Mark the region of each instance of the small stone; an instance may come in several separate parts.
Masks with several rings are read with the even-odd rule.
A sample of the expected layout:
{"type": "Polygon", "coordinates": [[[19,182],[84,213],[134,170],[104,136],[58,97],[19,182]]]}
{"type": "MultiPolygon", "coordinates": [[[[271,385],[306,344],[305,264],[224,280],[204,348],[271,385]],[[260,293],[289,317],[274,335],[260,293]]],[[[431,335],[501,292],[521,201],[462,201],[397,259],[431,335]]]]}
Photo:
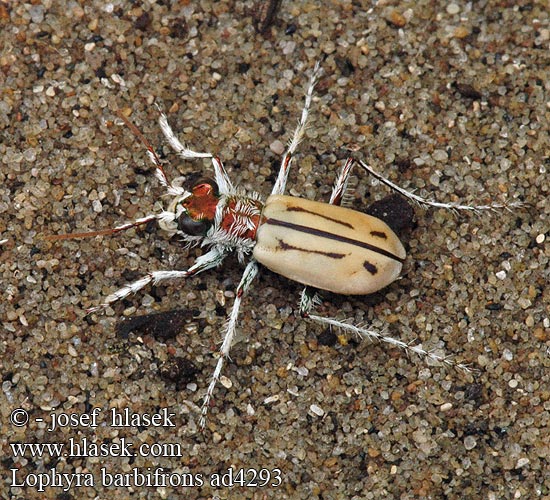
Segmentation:
{"type": "Polygon", "coordinates": [[[472,436],[467,436],[464,440],[464,448],[465,446],[466,450],[470,450],[476,447],[477,444],[476,439],[472,436]]]}
{"type": "Polygon", "coordinates": [[[431,175],[430,176],[429,180],[432,185],[437,187],[440,183],[440,178],[438,174],[436,173],[435,173],[431,175]]]}
{"type": "Polygon", "coordinates": [[[37,23],[37,24],[43,22],[44,18],[44,7],[41,5],[32,5],[29,10],[29,13],[31,17],[32,22],[37,23]]]}
{"type": "Polygon", "coordinates": [[[400,13],[396,10],[392,10],[389,15],[388,14],[387,20],[396,27],[400,28],[406,25],[406,18],[400,13]]]}
{"type": "Polygon", "coordinates": [[[523,457],[519,459],[518,460],[515,467],[517,469],[529,464],[530,462],[529,458],[523,457]]]}
{"type": "Polygon", "coordinates": [[[452,403],[447,402],[447,403],[442,404],[440,407],[440,411],[444,412],[449,411],[453,407],[452,403]]]}
{"type": "Polygon", "coordinates": [[[231,388],[233,384],[232,383],[231,379],[227,378],[229,377],[221,376],[219,380],[220,380],[221,385],[227,389],[231,388]]]}
{"type": "Polygon", "coordinates": [[[322,417],[324,414],[325,413],[323,409],[317,405],[316,404],[312,404],[310,407],[310,411],[314,414],[320,417],[322,417]]]}
{"type": "Polygon", "coordinates": [[[102,206],[101,202],[98,200],[94,200],[92,203],[92,208],[95,213],[101,213],[103,209],[102,206]]]}
{"type": "Polygon", "coordinates": [[[283,45],[283,54],[285,55],[289,55],[295,51],[296,46],[296,42],[293,41],[289,41],[289,42],[283,45]]]}
{"type": "Polygon", "coordinates": [[[367,452],[370,458],[378,458],[376,457],[380,456],[380,450],[371,447],[367,449],[367,452]]]}
{"type": "Polygon", "coordinates": [[[547,340],[547,337],[550,338],[550,332],[546,333],[545,332],[544,328],[540,327],[539,328],[535,328],[534,333],[534,338],[535,338],[539,341],[543,341],[547,340]]]}
{"type": "Polygon", "coordinates": [[[28,162],[34,162],[36,159],[36,149],[31,147],[32,148],[25,149],[23,153],[24,159],[28,162]]]}
{"type": "Polygon", "coordinates": [[[294,368],[294,371],[303,377],[307,377],[309,373],[309,372],[308,368],[304,366],[302,366],[294,368]]]}
{"type": "Polygon", "coordinates": [[[446,10],[448,14],[453,15],[458,14],[460,11],[460,6],[454,3],[450,3],[449,5],[448,3],[446,10]]]}
{"type": "Polygon", "coordinates": [[[520,297],[518,300],[518,304],[522,309],[526,309],[532,306],[532,301],[524,297],[520,297]]]}
{"type": "Polygon", "coordinates": [[[282,155],[283,154],[285,150],[285,146],[284,145],[281,141],[277,140],[275,140],[269,146],[272,152],[278,155],[282,155]]]}
{"type": "Polygon", "coordinates": [[[414,440],[417,444],[422,444],[426,443],[428,439],[423,430],[417,430],[412,433],[412,436],[414,440]]]}
{"type": "Polygon", "coordinates": [[[449,158],[448,159],[448,155],[446,151],[441,149],[437,149],[432,152],[432,157],[435,161],[442,162],[447,162],[449,158]]]}
{"type": "Polygon", "coordinates": [[[119,85],[124,87],[126,86],[126,82],[124,80],[121,76],[117,74],[113,74],[111,77],[112,80],[119,85]]]}
{"type": "Polygon", "coordinates": [[[456,38],[461,39],[465,38],[470,34],[470,30],[464,26],[459,26],[454,30],[453,35],[456,38]]]}

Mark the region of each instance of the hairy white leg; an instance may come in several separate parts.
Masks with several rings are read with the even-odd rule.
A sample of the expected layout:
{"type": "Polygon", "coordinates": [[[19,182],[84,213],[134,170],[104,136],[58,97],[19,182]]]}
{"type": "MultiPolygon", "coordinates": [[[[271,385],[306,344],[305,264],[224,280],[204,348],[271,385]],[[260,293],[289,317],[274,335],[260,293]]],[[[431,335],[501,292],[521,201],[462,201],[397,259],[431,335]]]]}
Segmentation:
{"type": "Polygon", "coordinates": [[[437,208],[441,208],[448,209],[452,211],[457,211],[461,210],[466,211],[470,211],[476,213],[485,210],[489,210],[494,211],[500,209],[512,210],[510,209],[520,207],[524,204],[520,201],[516,201],[508,203],[495,203],[487,205],[462,205],[454,202],[444,203],[426,199],[404,189],[395,184],[375,171],[363,161],[358,160],[357,163],[380,182],[388,187],[421,206],[425,207],[429,206],[437,208]]]}
{"type": "Polygon", "coordinates": [[[166,115],[159,110],[160,111],[159,124],[163,133],[165,137],[172,147],[181,157],[185,159],[207,158],[211,158],[214,156],[210,153],[196,152],[188,148],[178,139],[168,122],[166,115]]]}
{"type": "Polygon", "coordinates": [[[347,188],[352,167],[355,162],[354,158],[348,158],[340,171],[338,176],[333,187],[330,199],[329,204],[337,205],[341,205],[343,199],[347,188]]]}
{"type": "Polygon", "coordinates": [[[178,155],[185,159],[207,158],[211,158],[214,170],[215,180],[218,186],[220,193],[225,194],[231,194],[234,190],[232,183],[220,159],[214,155],[210,153],[197,152],[186,147],[177,137],[168,122],[166,115],[160,112],[159,123],[162,131],[167,140],[178,155]]]}
{"type": "Polygon", "coordinates": [[[320,304],[321,300],[315,288],[307,286],[303,288],[300,298],[299,307],[301,316],[305,318],[309,318],[309,314],[314,308],[316,306],[320,304]]]}
{"type": "Polygon", "coordinates": [[[321,72],[319,61],[314,68],[305,97],[305,101],[301,117],[295,130],[293,136],[283,157],[276,182],[273,187],[271,194],[284,194],[285,189],[293,154],[303,138],[307,125],[308,118],[314,90],[317,81],[321,72]]]}
{"type": "Polygon", "coordinates": [[[216,267],[222,262],[227,253],[215,246],[207,253],[197,258],[193,266],[185,271],[154,271],[135,281],[124,286],[107,297],[101,305],[86,310],[88,314],[92,313],[105,308],[111,304],[126,297],[131,294],[135,293],[152,283],[155,284],[168,279],[183,278],[187,278],[194,275],[211,268],[216,267]]]}
{"type": "Polygon", "coordinates": [[[468,372],[472,371],[467,365],[459,363],[455,363],[452,359],[447,356],[439,355],[431,351],[427,351],[420,345],[413,345],[383,334],[375,330],[353,325],[353,324],[331,318],[306,313],[304,316],[323,325],[334,327],[353,333],[362,338],[372,340],[383,342],[402,349],[408,353],[413,353],[421,357],[426,358],[438,363],[442,363],[462,370],[468,372]]]}
{"type": "Polygon", "coordinates": [[[230,195],[235,193],[235,189],[221,161],[217,156],[212,157],[212,162],[214,170],[215,181],[216,181],[220,194],[230,195]]]}
{"type": "Polygon", "coordinates": [[[203,401],[199,425],[201,429],[204,429],[210,402],[216,385],[220,377],[225,360],[228,356],[233,342],[236,330],[236,325],[242,298],[248,289],[258,272],[258,264],[253,258],[246,267],[236,291],[236,297],[226,327],[226,331],[219,353],[219,357],[209,385],[203,401]]]}

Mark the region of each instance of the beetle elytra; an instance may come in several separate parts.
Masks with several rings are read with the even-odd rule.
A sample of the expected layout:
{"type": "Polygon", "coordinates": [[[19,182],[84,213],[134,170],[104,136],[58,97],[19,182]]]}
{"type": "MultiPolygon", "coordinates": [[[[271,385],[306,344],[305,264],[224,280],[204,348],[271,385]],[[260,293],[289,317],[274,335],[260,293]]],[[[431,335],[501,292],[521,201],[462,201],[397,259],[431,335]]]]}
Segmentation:
{"type": "Polygon", "coordinates": [[[188,189],[170,183],[156,152],[134,125],[119,115],[144,144],[155,167],[156,176],[173,199],[166,210],[108,230],[54,236],[49,239],[59,239],[115,233],[156,220],[161,228],[182,239],[190,245],[200,245],[209,249],[187,270],[152,271],[134,282],[127,284],[107,297],[101,305],[90,309],[89,313],[99,310],[148,286],[165,280],[186,278],[219,266],[228,254],[236,252],[240,260],[249,259],[236,292],[214,372],[204,398],[200,416],[200,426],[204,427],[210,402],[235,336],[238,316],[242,300],[258,272],[260,264],[288,278],[306,285],[300,300],[300,314],[305,318],[326,326],[339,328],[366,338],[382,341],[427,358],[466,369],[466,365],[456,364],[446,357],[386,335],[378,331],[333,318],[317,315],[312,311],[318,300],[315,288],[342,294],[367,294],[383,288],[399,277],[406,252],[394,232],[381,220],[341,206],[352,168],[356,166],[371,174],[381,183],[419,205],[470,211],[505,208],[520,205],[516,203],[475,206],[436,202],[406,191],[379,174],[362,160],[348,159],[339,173],[328,204],[284,195],[293,156],[305,132],[315,84],[320,74],[320,66],[316,65],[310,80],[301,117],[282,160],[278,175],[270,196],[263,202],[257,193],[244,191],[233,185],[220,159],[212,154],[193,151],[180,142],[169,125],[166,116],[161,113],[159,123],[166,139],[179,156],[187,160],[205,158],[212,160],[214,180],[200,180],[188,189]]]}
{"type": "Polygon", "coordinates": [[[269,269],[290,279],[306,285],[340,294],[370,294],[386,286],[398,278],[405,258],[405,250],[399,239],[387,225],[378,218],[336,205],[327,204],[284,195],[272,195],[267,199],[262,212],[253,253],[255,259],[269,269]]]}

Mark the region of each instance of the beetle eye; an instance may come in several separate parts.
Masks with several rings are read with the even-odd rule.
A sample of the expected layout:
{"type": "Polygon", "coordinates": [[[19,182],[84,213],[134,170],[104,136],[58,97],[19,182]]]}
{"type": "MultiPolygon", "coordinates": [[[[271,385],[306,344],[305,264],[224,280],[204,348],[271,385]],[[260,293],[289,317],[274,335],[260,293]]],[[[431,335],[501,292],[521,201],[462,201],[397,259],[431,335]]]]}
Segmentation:
{"type": "Polygon", "coordinates": [[[207,178],[201,178],[196,182],[195,182],[193,187],[192,192],[194,196],[201,196],[212,195],[216,197],[220,196],[217,183],[213,179],[207,178]]]}
{"type": "Polygon", "coordinates": [[[198,220],[193,220],[187,212],[183,212],[178,219],[178,229],[184,233],[191,236],[205,236],[208,230],[211,226],[212,222],[206,219],[198,220]]]}

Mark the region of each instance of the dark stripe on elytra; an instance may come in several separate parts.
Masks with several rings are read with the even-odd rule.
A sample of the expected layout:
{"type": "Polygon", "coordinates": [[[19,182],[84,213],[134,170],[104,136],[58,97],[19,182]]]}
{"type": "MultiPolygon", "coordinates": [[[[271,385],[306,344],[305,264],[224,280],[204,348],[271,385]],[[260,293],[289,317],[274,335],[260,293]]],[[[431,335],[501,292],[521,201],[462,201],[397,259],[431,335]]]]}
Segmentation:
{"type": "Polygon", "coordinates": [[[370,261],[365,260],[363,264],[364,268],[372,275],[376,275],[378,271],[376,266],[369,262],[370,261]]]}
{"type": "Polygon", "coordinates": [[[294,246],[287,243],[280,239],[278,239],[278,247],[282,250],[290,250],[299,251],[305,253],[314,254],[318,254],[329,258],[336,259],[340,259],[345,258],[346,254],[332,252],[328,252],[313,250],[308,249],[294,246]]]}
{"type": "Polygon", "coordinates": [[[387,238],[387,237],[386,233],[379,231],[371,231],[370,234],[372,236],[380,238],[386,240],[387,238]]]}
{"type": "Polygon", "coordinates": [[[264,223],[287,228],[308,234],[325,238],[360,247],[377,253],[399,262],[404,262],[404,259],[400,258],[388,251],[371,244],[336,234],[329,232],[297,224],[283,221],[276,219],[267,218],[264,223]]]}
{"type": "Polygon", "coordinates": [[[313,211],[307,210],[301,207],[295,206],[288,206],[286,211],[292,212],[296,212],[307,213],[329,221],[342,225],[349,228],[353,230],[354,226],[350,223],[329,217],[318,213],[313,211]]]}

